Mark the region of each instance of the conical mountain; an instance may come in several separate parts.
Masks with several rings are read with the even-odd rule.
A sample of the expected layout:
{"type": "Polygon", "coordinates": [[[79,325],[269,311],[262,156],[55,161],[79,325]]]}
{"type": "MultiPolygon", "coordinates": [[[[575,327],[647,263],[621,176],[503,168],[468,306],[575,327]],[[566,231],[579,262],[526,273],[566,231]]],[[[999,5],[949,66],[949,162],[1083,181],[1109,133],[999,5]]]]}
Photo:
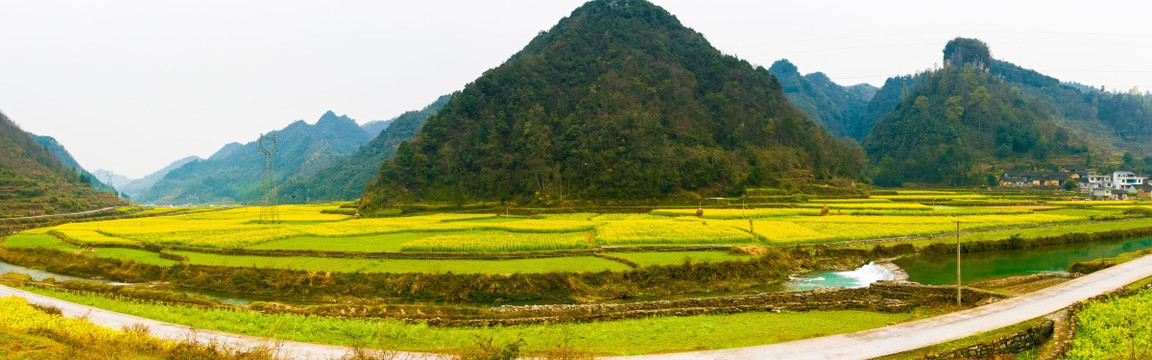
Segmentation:
{"type": "Polygon", "coordinates": [[[31,134],[24,131],[0,112],[0,155],[0,198],[0,218],[82,211],[127,204],[112,193],[96,193],[91,186],[94,181],[91,177],[66,166],[46,147],[38,143],[31,134]]]}
{"type": "Polygon", "coordinates": [[[312,175],[293,179],[280,186],[277,191],[283,202],[296,203],[324,201],[350,200],[359,198],[368,183],[376,177],[381,164],[396,153],[397,148],[401,142],[412,139],[427,120],[448,102],[452,95],[443,95],[433,103],[418,111],[408,111],[396,118],[388,121],[384,130],[378,131],[373,128],[362,126],[368,134],[379,133],[376,137],[350,155],[339,160],[328,167],[312,175]]]}
{"type": "Polygon", "coordinates": [[[684,199],[743,192],[744,188],[772,186],[785,179],[827,179],[855,176],[862,156],[848,144],[838,141],[789,103],[779,82],[765,69],[719,52],[698,33],[686,27],[664,9],[641,0],[600,0],[586,3],[497,68],[491,69],[468,85],[426,123],[414,141],[400,145],[396,156],[382,165],[380,178],[366,193],[367,207],[417,200],[465,202],[478,200],[528,202],[548,204],[570,200],[652,202],[683,195],[684,199]]]}
{"type": "MultiPolygon", "coordinates": [[[[901,97],[898,107],[878,120],[864,144],[871,160],[877,164],[876,184],[894,186],[904,182],[912,182],[963,186],[984,184],[987,176],[1004,170],[1049,167],[1053,164],[1081,164],[1080,159],[1089,151],[1091,144],[1061,125],[1041,102],[1024,94],[1013,84],[990,72],[989,68],[993,62],[986,45],[978,40],[958,38],[946,46],[944,67],[905,80],[915,88],[901,97]]],[[[892,92],[882,88],[881,93],[892,92]]]]}
{"type": "MultiPolygon", "coordinates": [[[[206,160],[194,160],[169,172],[149,189],[138,201],[147,203],[166,204],[187,204],[252,202],[257,201],[263,196],[261,187],[264,157],[256,140],[245,144],[229,144],[206,160]]],[[[281,130],[270,132],[276,136],[278,150],[272,156],[274,173],[271,185],[278,185],[293,177],[308,176],[321,170],[354,151],[369,140],[368,135],[351,119],[346,116],[338,116],[329,110],[314,124],[297,121],[281,130]]]]}

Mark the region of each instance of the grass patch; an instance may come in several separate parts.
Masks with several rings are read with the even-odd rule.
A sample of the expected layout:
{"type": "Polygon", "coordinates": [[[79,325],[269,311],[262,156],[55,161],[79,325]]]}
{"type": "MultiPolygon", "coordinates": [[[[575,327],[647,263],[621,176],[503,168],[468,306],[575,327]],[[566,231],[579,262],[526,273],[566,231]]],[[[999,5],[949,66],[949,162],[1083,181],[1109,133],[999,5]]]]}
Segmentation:
{"type": "MultiPolygon", "coordinates": [[[[996,230],[984,231],[962,234],[961,241],[966,242],[995,241],[1008,239],[1017,234],[1022,238],[1031,238],[1050,237],[1078,233],[1089,233],[1146,228],[1152,227],[1152,218],[1126,221],[1094,223],[1064,224],[1033,228],[996,230]]],[[[919,248],[935,243],[955,243],[955,237],[916,240],[907,242],[919,248]]],[[[875,245],[853,245],[852,248],[870,249],[875,245]]]]}
{"type": "Polygon", "coordinates": [[[601,355],[625,355],[752,346],[851,332],[913,320],[930,315],[925,311],[895,314],[863,311],[827,311],[796,313],[748,313],[725,315],[703,315],[683,317],[667,317],[586,323],[456,328],[409,324],[393,320],[341,319],[283,314],[265,314],[244,310],[209,309],[163,305],[33,288],[25,288],[31,291],[73,302],[157,320],[221,331],[286,340],[341,345],[351,345],[402,350],[443,352],[474,345],[477,339],[492,339],[497,343],[509,343],[523,338],[523,349],[529,353],[539,354],[561,344],[571,348],[601,355]]]}
{"type": "Polygon", "coordinates": [[[45,248],[69,251],[74,250],[79,250],[79,248],[64,242],[54,236],[45,234],[22,234],[24,233],[10,236],[4,239],[3,243],[0,243],[3,247],[24,248],[45,248]]]}
{"type": "Polygon", "coordinates": [[[683,252],[616,252],[608,253],[608,255],[628,259],[634,261],[642,266],[663,265],[674,265],[681,264],[690,259],[693,263],[736,260],[745,260],[752,257],[748,255],[733,254],[722,251],[685,251],[683,252]]]}
{"type": "Polygon", "coordinates": [[[143,250],[120,248],[94,248],[93,251],[88,251],[64,242],[52,235],[32,234],[18,234],[8,237],[0,246],[15,248],[46,248],[73,252],[78,251],[84,251],[86,255],[96,257],[124,259],[148,264],[164,266],[172,266],[178,262],[162,258],[156,253],[143,250]]]}
{"type": "Polygon", "coordinates": [[[350,252],[400,252],[403,244],[436,235],[430,232],[402,232],[399,233],[356,236],[334,237],[306,236],[296,237],[268,242],[248,247],[250,249],[295,250],[335,251],[350,252]]]}
{"type": "Polygon", "coordinates": [[[519,252],[585,249],[593,246],[591,232],[583,233],[515,233],[499,231],[487,231],[483,232],[472,232],[465,234],[449,234],[432,236],[406,243],[402,247],[402,251],[428,252],[519,252]]]}
{"type": "Polygon", "coordinates": [[[310,257],[295,256],[289,257],[275,257],[240,255],[224,255],[184,251],[174,251],[172,253],[187,257],[190,264],[221,266],[288,269],[323,272],[400,273],[430,273],[491,274],[619,271],[631,269],[625,265],[611,260],[588,256],[582,256],[530,259],[492,260],[472,260],[450,259],[441,260],[419,259],[365,259],[310,257]]]}

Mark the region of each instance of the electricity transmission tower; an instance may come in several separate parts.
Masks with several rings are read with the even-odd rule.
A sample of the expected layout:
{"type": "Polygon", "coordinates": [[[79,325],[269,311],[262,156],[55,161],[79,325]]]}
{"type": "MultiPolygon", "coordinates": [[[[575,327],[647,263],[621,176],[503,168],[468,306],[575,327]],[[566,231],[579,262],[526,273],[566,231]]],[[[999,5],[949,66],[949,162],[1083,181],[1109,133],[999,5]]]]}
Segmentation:
{"type": "Polygon", "coordinates": [[[264,163],[261,182],[263,197],[260,212],[259,222],[264,223],[274,223],[278,222],[278,215],[276,209],[276,199],[275,188],[273,185],[274,172],[273,161],[273,155],[278,149],[277,142],[274,134],[267,135],[261,134],[258,143],[259,149],[264,156],[264,163]]]}

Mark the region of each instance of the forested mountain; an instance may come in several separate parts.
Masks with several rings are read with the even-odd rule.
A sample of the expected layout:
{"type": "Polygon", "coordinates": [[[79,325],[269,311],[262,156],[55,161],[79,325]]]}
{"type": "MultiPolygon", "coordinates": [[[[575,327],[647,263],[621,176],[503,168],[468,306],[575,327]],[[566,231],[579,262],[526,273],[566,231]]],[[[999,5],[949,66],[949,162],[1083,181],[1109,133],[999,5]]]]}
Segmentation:
{"type": "Polygon", "coordinates": [[[416,135],[425,122],[451,99],[451,95],[444,95],[421,110],[406,112],[393,120],[389,120],[388,126],[373,139],[352,154],[334,163],[327,168],[307,177],[295,178],[280,186],[277,192],[281,197],[281,201],[294,203],[322,201],[347,200],[357,199],[364,191],[366,185],[375,178],[383,161],[392,157],[400,143],[411,139],[416,135]]]}
{"type": "Polygon", "coordinates": [[[178,160],[159,170],[141,178],[131,180],[122,186],[118,187],[119,191],[130,199],[135,199],[142,196],[146,192],[169,172],[192,161],[202,160],[199,156],[190,156],[178,160]]]}
{"type": "Polygon", "coordinates": [[[858,149],[838,140],[789,103],[779,82],[765,69],[719,52],[700,34],[684,26],[664,9],[641,0],[599,0],[586,3],[497,68],[491,69],[463,89],[426,123],[417,137],[399,146],[396,156],[383,164],[378,181],[368,187],[365,206],[373,209],[384,204],[420,200],[466,202],[480,200],[528,202],[546,204],[572,200],[650,202],[681,195],[691,197],[741,193],[745,188],[777,185],[783,178],[817,180],[856,176],[863,156],[858,149]]]}
{"type": "Polygon", "coordinates": [[[878,89],[870,85],[863,84],[846,87],[836,84],[823,73],[817,72],[802,76],[795,65],[784,59],[776,62],[769,68],[769,72],[776,76],[792,104],[806,112],[810,118],[821,124],[833,135],[839,137],[849,137],[860,140],[866,136],[871,126],[863,126],[863,118],[869,102],[878,89]]]}
{"type": "Polygon", "coordinates": [[[113,193],[97,193],[92,187],[92,178],[66,166],[46,147],[37,142],[32,135],[24,131],[0,112],[0,155],[0,198],[0,217],[13,217],[89,210],[126,204],[113,193]]]}
{"type": "Polygon", "coordinates": [[[396,119],[382,120],[372,121],[361,125],[361,127],[369,136],[373,138],[377,136],[383,131],[389,127],[396,119]]]}
{"type": "MultiPolygon", "coordinates": [[[[903,182],[916,182],[953,185],[975,185],[984,183],[985,176],[999,170],[1034,167],[1040,164],[1050,164],[1054,158],[1083,156],[1089,149],[1089,144],[1060,125],[1041,102],[1026,96],[1012,83],[988,70],[993,62],[986,45],[978,40],[958,38],[949,43],[945,51],[945,67],[895,82],[905,82],[904,89],[911,89],[906,83],[920,84],[901,97],[898,106],[880,119],[864,143],[870,158],[876,164],[875,183],[884,186],[896,186],[903,182]]],[[[886,85],[877,96],[892,91],[886,85]]]]}
{"type": "MultiPolygon", "coordinates": [[[[206,160],[194,160],[168,173],[137,200],[142,202],[161,204],[192,204],[254,201],[261,198],[261,178],[265,158],[258,148],[258,143],[254,141],[243,145],[229,144],[206,160]]],[[[351,119],[345,116],[337,116],[329,110],[313,125],[298,121],[281,130],[270,132],[277,137],[278,149],[273,156],[275,176],[272,184],[277,185],[292,177],[310,175],[317,172],[354,151],[369,140],[368,135],[351,119]]]]}
{"type": "Polygon", "coordinates": [[[924,73],[914,75],[909,75],[892,77],[887,79],[884,84],[871,98],[865,109],[858,126],[864,135],[860,138],[862,142],[871,132],[876,123],[883,117],[897,108],[901,101],[916,90],[924,82],[925,78],[924,73]]]}
{"type": "Polygon", "coordinates": [[[1056,79],[1008,62],[993,59],[990,64],[990,72],[1018,87],[1022,93],[1041,102],[1049,112],[1064,126],[1103,148],[1102,157],[1107,157],[1116,152],[1130,152],[1145,156],[1152,155],[1152,95],[1133,90],[1125,93],[1107,92],[1078,84],[1062,83],[1056,79]]]}
{"type": "Polygon", "coordinates": [[[66,167],[83,175],[90,180],[92,187],[96,190],[102,192],[110,192],[114,189],[109,185],[104,183],[104,179],[99,178],[82,167],[60,143],[54,138],[50,136],[43,136],[29,133],[37,143],[46,149],[51,153],[66,167]]]}

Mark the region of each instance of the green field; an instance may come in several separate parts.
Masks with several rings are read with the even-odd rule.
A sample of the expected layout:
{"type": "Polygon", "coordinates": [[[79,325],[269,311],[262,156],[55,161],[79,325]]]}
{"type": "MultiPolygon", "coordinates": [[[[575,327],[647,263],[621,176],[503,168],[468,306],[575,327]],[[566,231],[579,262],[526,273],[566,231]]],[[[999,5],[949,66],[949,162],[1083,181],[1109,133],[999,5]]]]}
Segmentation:
{"type": "Polygon", "coordinates": [[[1152,322],[1146,321],[1152,314],[1152,290],[1144,290],[1132,296],[1112,298],[1090,302],[1076,314],[1076,334],[1072,342],[1072,347],[1065,357],[1070,360],[1107,359],[1146,359],[1152,356],[1152,322]]]}
{"type": "Polygon", "coordinates": [[[643,266],[662,265],[670,265],[681,264],[688,260],[695,262],[706,262],[736,260],[744,260],[752,257],[748,255],[739,255],[721,251],[684,251],[682,252],[619,252],[609,253],[607,255],[628,259],[633,261],[643,266]]]}
{"type": "MultiPolygon", "coordinates": [[[[193,291],[298,304],[337,307],[359,302],[385,302],[443,310],[487,304],[588,303],[663,299],[745,293],[786,280],[788,274],[834,266],[838,269],[866,259],[815,258],[819,247],[796,246],[820,244],[870,250],[877,244],[855,240],[878,240],[887,245],[908,243],[921,247],[940,242],[949,243],[959,220],[964,243],[1152,228],[1152,218],[1122,219],[1141,216],[1134,203],[1044,203],[1043,198],[1014,198],[958,192],[902,191],[895,195],[861,199],[812,200],[777,208],[739,209],[706,209],[700,218],[693,208],[651,210],[646,213],[577,213],[502,216],[491,213],[424,213],[408,216],[356,219],[346,215],[321,213],[337,205],[281,205],[282,223],[257,223],[258,209],[250,207],[117,220],[72,223],[28,230],[6,238],[0,246],[11,248],[48,248],[95,258],[123,259],[151,265],[172,266],[178,261],[161,258],[161,251],[185,258],[187,264],[260,270],[243,275],[303,276],[274,269],[302,270],[312,273],[395,273],[420,285],[421,297],[408,297],[402,292],[362,292],[363,299],[334,293],[308,293],[291,281],[276,285],[285,287],[266,294],[228,285],[244,279],[235,276],[218,283],[196,280],[213,278],[206,272],[183,283],[161,281],[146,285],[173,292],[193,291]],[[450,274],[494,274],[483,283],[453,285],[450,274]],[[534,289],[510,298],[499,293],[505,289],[534,289]],[[565,296],[539,297],[530,291],[561,292],[565,296]],[[972,206],[1020,202],[1030,206],[972,206]],[[760,258],[743,252],[774,254],[778,258],[760,258]],[[940,206],[944,202],[966,202],[967,206],[940,206]],[[636,279],[661,279],[659,283],[641,283],[636,279]],[[556,276],[552,273],[583,273],[556,276]]],[[[579,323],[478,327],[435,326],[392,320],[259,313],[244,309],[186,307],[75,292],[35,289],[50,296],[163,321],[279,339],[404,350],[453,352],[490,339],[498,345],[522,340],[528,355],[560,346],[601,355],[625,355],[750,346],[867,329],[924,317],[939,310],[920,309],[905,314],[858,311],[766,312],[720,315],[671,316],[579,323]]],[[[977,341],[980,337],[934,347],[929,352],[977,341]]],[[[332,289],[351,289],[337,282],[332,289]]]]}
{"type": "Polygon", "coordinates": [[[42,248],[55,249],[72,252],[78,252],[82,251],[91,256],[100,257],[125,259],[148,264],[166,266],[175,265],[177,261],[162,258],[156,253],[142,250],[122,248],[97,248],[86,250],[66,243],[51,235],[18,234],[7,237],[1,245],[5,247],[30,248],[38,247],[42,248]]]}
{"type": "MultiPolygon", "coordinates": [[[[1138,219],[1134,220],[1094,223],[1070,224],[1061,224],[1041,227],[982,231],[961,234],[961,242],[972,242],[1004,240],[1017,235],[1023,238],[1031,238],[1055,236],[1078,233],[1090,233],[1147,228],[1152,227],[1152,219],[1138,219]]],[[[934,243],[955,243],[955,237],[946,236],[935,239],[925,239],[910,241],[903,241],[899,243],[910,243],[917,247],[921,247],[934,243]]],[[[872,248],[873,244],[852,245],[851,247],[865,249],[872,248]]]]}
{"type": "Polygon", "coordinates": [[[29,291],[82,304],[157,320],[221,331],[295,341],[404,350],[443,352],[470,346],[480,339],[492,339],[500,345],[523,339],[525,351],[537,353],[562,345],[602,355],[628,355],[693,350],[716,349],[767,344],[856,331],[932,316],[928,310],[897,314],[859,311],[827,311],[796,313],[780,313],[762,312],[727,315],[704,315],[680,317],[657,317],[641,319],[586,323],[481,327],[439,327],[388,320],[341,319],[281,314],[272,315],[243,310],[205,309],[122,300],[35,288],[24,288],[29,291]]]}
{"type": "Polygon", "coordinates": [[[429,232],[404,232],[402,233],[371,235],[336,237],[303,236],[271,241],[248,247],[249,249],[308,250],[354,252],[400,252],[402,244],[436,235],[429,232]]]}
{"type": "Polygon", "coordinates": [[[601,246],[626,246],[761,245],[818,243],[939,234],[951,231],[956,220],[962,221],[964,229],[978,229],[1087,221],[1091,215],[1077,212],[1061,213],[987,207],[933,207],[912,203],[870,202],[835,202],[835,211],[829,216],[821,216],[816,204],[801,204],[801,208],[730,209],[707,209],[702,218],[694,217],[694,209],[673,209],[655,210],[648,214],[553,214],[528,217],[500,217],[493,214],[461,214],[443,213],[353,220],[349,216],[321,213],[334,205],[280,205],[283,222],[276,225],[254,222],[258,215],[257,208],[239,208],[220,211],[130,219],[67,224],[25,231],[31,235],[54,234],[78,243],[96,246],[137,246],[150,245],[216,249],[295,250],[338,252],[468,252],[477,253],[551,251],[594,248],[601,246]]]}
{"type": "Polygon", "coordinates": [[[291,269],[324,272],[407,273],[473,273],[496,274],[560,272],[595,272],[609,270],[628,270],[628,266],[618,262],[591,256],[579,256],[531,259],[491,260],[476,260],[374,259],[334,258],[293,256],[287,257],[275,257],[236,255],[222,255],[185,251],[172,251],[175,254],[187,257],[190,264],[222,266],[291,269]]]}

